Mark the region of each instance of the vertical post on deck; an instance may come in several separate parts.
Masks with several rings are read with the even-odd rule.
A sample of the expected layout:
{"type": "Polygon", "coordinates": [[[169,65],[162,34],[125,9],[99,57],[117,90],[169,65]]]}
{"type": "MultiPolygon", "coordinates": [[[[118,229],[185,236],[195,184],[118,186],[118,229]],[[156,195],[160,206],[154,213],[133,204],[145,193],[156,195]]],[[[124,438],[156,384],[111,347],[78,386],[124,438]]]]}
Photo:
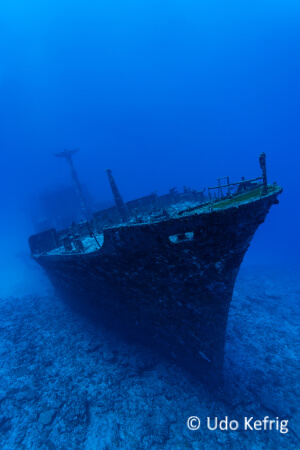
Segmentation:
{"type": "Polygon", "coordinates": [[[263,187],[262,194],[265,195],[266,195],[268,191],[267,180],[266,160],[266,155],[263,151],[259,156],[259,160],[260,168],[262,169],[263,187]]]}
{"type": "Polygon", "coordinates": [[[229,197],[231,194],[231,190],[230,186],[229,177],[225,177],[227,178],[228,192],[229,197]]]}
{"type": "Polygon", "coordinates": [[[106,170],[111,188],[113,194],[117,209],[123,222],[127,222],[127,209],[125,204],[118,189],[112,173],[111,169],[106,169],[106,170]]]}
{"type": "Polygon", "coordinates": [[[218,197],[223,197],[223,194],[221,186],[221,178],[217,178],[218,184],[218,197]]]}
{"type": "Polygon", "coordinates": [[[66,148],[63,152],[57,153],[53,155],[57,157],[65,158],[69,165],[71,171],[71,175],[74,182],[75,188],[79,199],[82,212],[85,218],[88,219],[91,214],[87,205],[84,193],[80,182],[79,181],[77,173],[74,167],[73,161],[72,159],[73,155],[79,151],[78,149],[70,150],[66,150],[66,148]]]}

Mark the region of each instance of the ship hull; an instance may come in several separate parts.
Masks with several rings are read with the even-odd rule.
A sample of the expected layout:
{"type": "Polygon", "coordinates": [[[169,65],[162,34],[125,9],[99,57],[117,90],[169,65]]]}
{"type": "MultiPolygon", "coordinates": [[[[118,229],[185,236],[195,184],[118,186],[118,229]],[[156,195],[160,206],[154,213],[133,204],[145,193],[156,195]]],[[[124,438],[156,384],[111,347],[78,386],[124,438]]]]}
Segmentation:
{"type": "Polygon", "coordinates": [[[229,309],[235,282],[242,261],[258,226],[262,223],[280,191],[233,207],[214,209],[208,212],[179,217],[156,223],[117,227],[104,230],[104,241],[100,250],[89,253],[62,255],[40,255],[34,258],[44,269],[58,292],[65,298],[80,305],[85,309],[98,311],[105,321],[109,318],[117,324],[127,329],[129,333],[158,348],[179,363],[189,367],[194,373],[210,382],[218,382],[222,380],[226,328],[229,309]]]}

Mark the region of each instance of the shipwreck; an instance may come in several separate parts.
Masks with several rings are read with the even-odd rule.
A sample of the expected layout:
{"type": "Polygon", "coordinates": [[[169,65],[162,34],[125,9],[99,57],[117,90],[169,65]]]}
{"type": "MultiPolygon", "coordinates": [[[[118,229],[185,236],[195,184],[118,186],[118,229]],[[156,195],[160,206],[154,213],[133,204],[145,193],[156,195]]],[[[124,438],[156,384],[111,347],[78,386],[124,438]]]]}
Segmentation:
{"type": "Polygon", "coordinates": [[[46,272],[53,285],[61,296],[96,312],[105,320],[123,327],[133,336],[157,347],[171,358],[189,368],[200,377],[210,381],[220,382],[222,378],[225,340],[227,319],[235,281],[244,256],[259,225],[263,223],[272,205],[278,203],[278,196],[283,189],[275,183],[267,184],[266,157],[263,152],[259,158],[262,174],[257,178],[230,183],[229,178],[219,178],[217,184],[208,190],[200,191],[184,188],[182,193],[172,188],[168,194],[160,196],[155,193],[124,203],[110,169],[107,173],[115,201],[115,206],[96,212],[89,211],[85,204],[83,192],[72,161],[73,151],[65,151],[55,155],[65,158],[69,163],[85,219],[79,223],[72,223],[69,228],[61,230],[47,229],[28,237],[32,257],[46,272]]]}

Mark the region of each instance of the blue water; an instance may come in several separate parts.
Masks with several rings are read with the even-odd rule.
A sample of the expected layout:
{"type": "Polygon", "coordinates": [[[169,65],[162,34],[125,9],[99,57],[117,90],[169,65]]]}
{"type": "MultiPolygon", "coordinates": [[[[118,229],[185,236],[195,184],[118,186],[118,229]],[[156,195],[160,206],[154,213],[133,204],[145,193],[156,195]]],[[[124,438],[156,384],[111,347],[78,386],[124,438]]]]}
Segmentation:
{"type": "MultiPolygon", "coordinates": [[[[37,197],[62,185],[72,185],[67,164],[52,155],[66,148],[80,148],[74,159],[78,173],[95,203],[110,202],[112,198],[105,171],[107,167],[112,169],[124,199],[128,200],[157,191],[162,194],[176,185],[180,190],[185,185],[198,189],[215,185],[216,177],[229,175],[231,181],[259,176],[258,156],[263,150],[267,155],[268,179],[283,186],[284,192],[255,236],[242,266],[253,274],[253,264],[265,274],[264,281],[274,298],[279,288],[281,297],[266,306],[265,311],[277,310],[279,324],[284,310],[284,294],[294,282],[285,273],[299,273],[299,224],[300,65],[300,4],[296,0],[239,2],[203,1],[96,1],[0,0],[0,181],[1,203],[0,242],[0,296],[7,299],[10,295],[20,299],[29,293],[44,298],[51,288],[46,279],[28,257],[27,237],[35,231],[31,216],[37,197]]],[[[223,444],[206,435],[205,444],[187,440],[169,441],[180,448],[208,448],[223,444]]],[[[109,440],[110,430],[96,445],[114,449],[125,440],[109,440]]],[[[39,448],[32,436],[24,439],[16,448],[39,448]]],[[[292,326],[298,303],[294,299],[285,319],[292,326]]],[[[167,447],[167,441],[155,443],[145,437],[144,448],[167,447]]],[[[262,448],[261,437],[254,437],[247,448],[262,448]]],[[[271,371],[266,381],[274,390],[276,375],[271,371]]],[[[283,397],[292,390],[289,380],[287,387],[277,386],[283,397]]],[[[296,361],[295,340],[287,346],[296,361]]],[[[288,324],[281,332],[284,346],[284,335],[291,337],[288,324]]],[[[299,410],[291,408],[290,417],[298,417],[299,410]]],[[[86,448],[92,448],[93,438],[86,439],[86,448]]],[[[147,420],[148,432],[153,425],[150,414],[147,420]]],[[[278,364],[284,373],[285,363],[281,358],[278,364]]],[[[19,428],[16,424],[0,436],[19,428]]],[[[75,440],[64,447],[76,448],[75,440]]],[[[296,391],[289,402],[296,404],[296,391]]],[[[296,364],[291,370],[291,380],[296,372],[296,364]]],[[[158,374],[154,383],[164,383],[158,374]]],[[[299,298],[298,286],[293,289],[299,298]]],[[[173,432],[180,435],[180,426],[173,432]]],[[[165,419],[168,424],[166,404],[165,419]]],[[[241,392],[243,382],[238,383],[241,392]]]]}

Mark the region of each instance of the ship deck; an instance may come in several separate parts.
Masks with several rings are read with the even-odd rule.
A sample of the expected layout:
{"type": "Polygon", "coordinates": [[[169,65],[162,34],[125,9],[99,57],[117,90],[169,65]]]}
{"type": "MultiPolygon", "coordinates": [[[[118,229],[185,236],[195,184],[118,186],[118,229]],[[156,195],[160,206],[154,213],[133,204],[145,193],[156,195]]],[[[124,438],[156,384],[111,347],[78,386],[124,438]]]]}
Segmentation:
{"type": "MultiPolygon", "coordinates": [[[[87,236],[81,239],[82,245],[83,243],[84,253],[90,253],[99,250],[99,245],[102,246],[104,239],[104,238],[103,234],[96,234],[94,238],[94,235],[93,237],[87,236]],[[97,242],[95,239],[96,236],[97,242]]],[[[70,254],[76,253],[76,250],[74,246],[73,251],[69,252],[66,252],[64,246],[60,246],[48,252],[47,255],[51,255],[70,254]]]]}
{"type": "MultiPolygon", "coordinates": [[[[252,201],[256,200],[262,196],[262,192],[263,188],[264,187],[260,186],[257,188],[249,191],[243,192],[231,198],[224,199],[212,205],[213,209],[224,208],[246,203],[252,201]]],[[[274,193],[282,189],[276,184],[272,184],[274,185],[268,185],[268,191],[267,195],[273,194],[274,193]]]]}
{"type": "MultiPolygon", "coordinates": [[[[264,186],[260,185],[260,186],[254,189],[250,190],[236,194],[231,197],[226,197],[202,204],[192,208],[188,208],[177,213],[181,216],[188,216],[196,213],[198,214],[210,212],[213,210],[226,209],[232,207],[237,207],[246,203],[258,200],[264,196],[262,192],[264,186]]],[[[266,197],[279,192],[283,189],[276,184],[271,184],[273,185],[268,185],[268,192],[266,195],[266,197]]]]}
{"type": "MultiPolygon", "coordinates": [[[[233,207],[238,207],[243,204],[258,200],[263,197],[262,191],[263,187],[260,184],[258,187],[248,191],[235,194],[231,197],[226,197],[203,204],[188,201],[175,204],[166,209],[168,217],[153,219],[150,218],[149,214],[140,215],[140,221],[138,224],[134,218],[126,223],[111,227],[113,228],[139,226],[139,224],[148,224],[156,222],[166,222],[169,218],[174,219],[180,217],[184,217],[208,213],[219,210],[227,209],[233,207]]],[[[81,240],[83,247],[83,253],[87,254],[99,251],[103,245],[104,239],[104,234],[99,232],[93,236],[83,236],[81,240]]],[[[47,255],[62,255],[78,253],[72,243],[74,248],[69,253],[65,250],[64,246],[60,246],[48,252],[47,255]]],[[[268,190],[267,197],[281,190],[281,187],[275,184],[271,185],[268,185],[268,190]]]]}

